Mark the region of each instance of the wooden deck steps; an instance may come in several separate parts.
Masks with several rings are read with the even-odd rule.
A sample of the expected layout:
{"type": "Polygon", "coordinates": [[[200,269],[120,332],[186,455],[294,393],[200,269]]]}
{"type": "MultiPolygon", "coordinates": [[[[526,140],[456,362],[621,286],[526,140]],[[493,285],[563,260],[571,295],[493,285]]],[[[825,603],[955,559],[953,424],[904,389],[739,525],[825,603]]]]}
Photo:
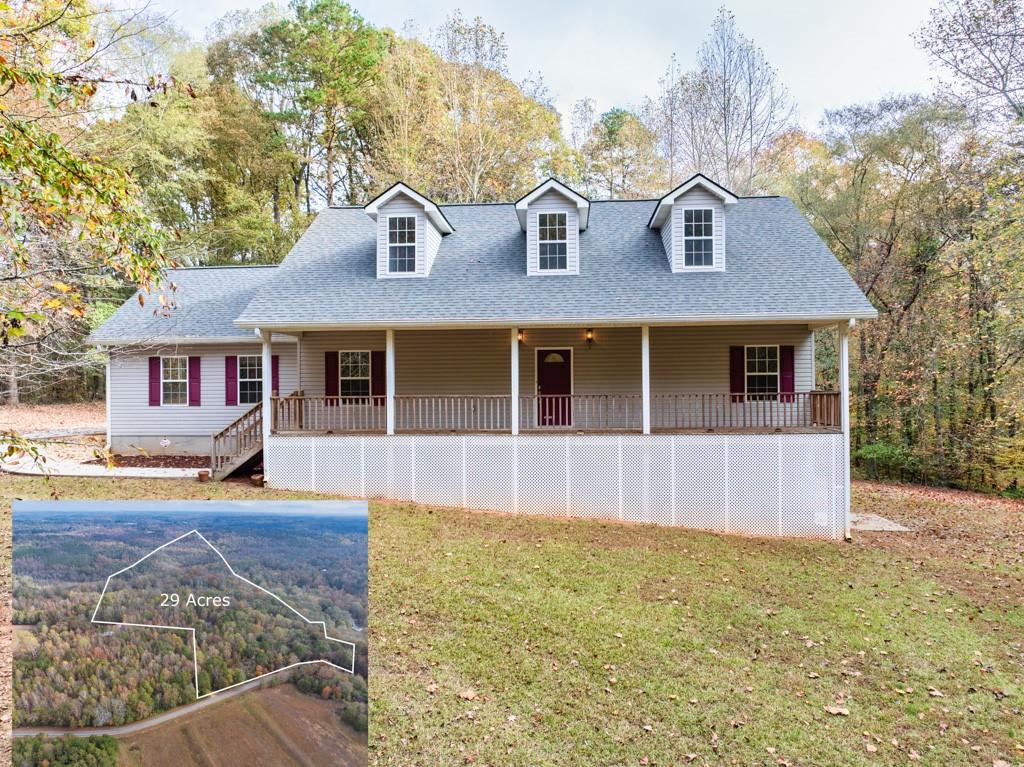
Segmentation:
{"type": "Polygon", "coordinates": [[[263,450],[262,433],[263,421],[262,404],[257,404],[233,422],[212,437],[211,456],[212,478],[219,481],[225,479],[259,454],[263,450]]]}

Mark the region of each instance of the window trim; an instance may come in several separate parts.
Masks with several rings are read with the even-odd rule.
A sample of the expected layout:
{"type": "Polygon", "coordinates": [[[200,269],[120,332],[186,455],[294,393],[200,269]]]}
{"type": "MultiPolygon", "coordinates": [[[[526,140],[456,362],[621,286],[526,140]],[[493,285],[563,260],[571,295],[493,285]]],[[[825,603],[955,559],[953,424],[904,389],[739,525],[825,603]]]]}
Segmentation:
{"type": "Polygon", "coordinates": [[[338,358],[338,399],[343,404],[363,404],[363,399],[368,403],[372,403],[373,397],[373,354],[372,350],[360,349],[342,349],[337,350],[338,358]],[[341,377],[342,366],[341,357],[342,354],[363,354],[367,355],[368,374],[365,378],[361,376],[357,377],[341,377]],[[368,392],[365,397],[361,396],[348,395],[342,394],[341,387],[342,380],[366,380],[368,383],[368,392]]]}
{"type": "Polygon", "coordinates": [[[777,401],[781,394],[781,344],[759,343],[744,345],[744,396],[747,402],[752,398],[756,401],[777,401]],[[776,381],[776,389],[775,393],[767,392],[750,392],[748,383],[749,375],[773,375],[769,373],[749,373],[747,369],[747,356],[748,350],[753,348],[774,348],[776,352],[776,370],[774,374],[776,381]]]}
{"type": "Polygon", "coordinates": [[[417,276],[420,264],[419,235],[419,215],[414,214],[392,214],[386,216],[385,225],[386,246],[385,255],[385,272],[388,276],[399,277],[417,276]],[[394,219],[413,219],[413,239],[413,269],[409,271],[392,271],[391,266],[390,252],[392,247],[405,247],[410,243],[390,243],[390,222],[394,219]]]}
{"type": "MultiPolygon", "coordinates": [[[[720,259],[719,249],[715,244],[716,235],[721,224],[717,209],[706,204],[688,204],[679,206],[680,211],[679,232],[680,239],[679,270],[693,272],[724,271],[724,259],[720,259]],[[685,211],[697,211],[711,211],[712,233],[710,237],[685,236],[685,211]],[[685,248],[687,240],[702,240],[710,238],[711,244],[712,265],[688,266],[685,262],[686,257],[685,248]]],[[[724,249],[724,235],[722,241],[724,249]]]]}
{"type": "Polygon", "coordinates": [[[262,370],[262,354],[241,354],[236,356],[236,387],[237,391],[236,398],[237,405],[252,405],[259,404],[262,400],[263,371],[262,370]],[[243,402],[241,385],[243,381],[252,381],[256,380],[260,382],[260,398],[255,402],[243,402]],[[255,358],[259,360],[260,374],[260,378],[242,378],[242,367],[241,360],[244,358],[255,358]]]}
{"type": "Polygon", "coordinates": [[[160,407],[187,407],[189,404],[189,355],[161,355],[160,398],[160,407]],[[164,382],[185,383],[185,393],[184,402],[176,403],[171,403],[165,402],[164,395],[164,382]],[[172,359],[181,359],[185,361],[184,370],[184,379],[166,379],[165,375],[164,360],[169,360],[172,359]]]}
{"type": "Polygon", "coordinates": [[[564,210],[539,210],[536,215],[536,272],[541,275],[556,274],[566,274],[573,273],[569,261],[570,225],[569,213],[564,210]],[[565,220],[565,240],[541,240],[541,217],[546,215],[564,216],[565,220]],[[548,268],[542,267],[541,262],[542,257],[540,251],[542,244],[564,244],[566,249],[566,266],[562,268],[548,268]]]}

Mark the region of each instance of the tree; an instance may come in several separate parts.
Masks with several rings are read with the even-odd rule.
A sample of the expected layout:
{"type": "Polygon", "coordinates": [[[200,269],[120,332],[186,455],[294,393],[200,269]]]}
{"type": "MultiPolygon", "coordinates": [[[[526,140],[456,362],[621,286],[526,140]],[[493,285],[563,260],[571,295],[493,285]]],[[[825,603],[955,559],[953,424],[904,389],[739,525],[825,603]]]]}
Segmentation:
{"type": "Polygon", "coordinates": [[[92,35],[97,15],[79,0],[39,0],[4,8],[0,35],[0,139],[0,359],[5,370],[15,370],[10,354],[35,353],[38,368],[45,368],[44,343],[78,331],[92,293],[114,276],[133,284],[151,285],[170,262],[163,239],[141,206],[141,194],[133,179],[120,169],[75,149],[74,142],[99,87],[114,84],[127,88],[134,98],[147,98],[170,87],[169,82],[156,78],[145,84],[107,78],[101,55],[119,42],[132,26],[126,22],[110,37],[98,39],[92,35]],[[54,51],[61,51],[60,61],[53,59],[54,51]]]}
{"type": "Polygon", "coordinates": [[[1024,121],[1024,9],[1019,0],[943,0],[931,12],[929,20],[916,35],[916,40],[953,79],[942,84],[945,93],[974,111],[990,116],[1001,116],[1007,112],[1017,121],[1024,121]]]}
{"type": "Polygon", "coordinates": [[[786,90],[761,49],[737,30],[734,14],[722,7],[713,23],[711,33],[700,48],[695,69],[676,76],[674,58],[662,80],[661,95],[647,105],[645,112],[648,124],[658,137],[660,147],[668,163],[671,181],[699,171],[739,194],[762,192],[773,142],[791,126],[793,107],[786,90]]]}
{"type": "Polygon", "coordinates": [[[633,112],[620,108],[615,108],[602,114],[591,127],[589,136],[579,152],[581,166],[579,174],[584,188],[589,195],[622,199],[652,197],[662,191],[662,179],[664,175],[664,164],[656,149],[654,135],[633,112]]]}

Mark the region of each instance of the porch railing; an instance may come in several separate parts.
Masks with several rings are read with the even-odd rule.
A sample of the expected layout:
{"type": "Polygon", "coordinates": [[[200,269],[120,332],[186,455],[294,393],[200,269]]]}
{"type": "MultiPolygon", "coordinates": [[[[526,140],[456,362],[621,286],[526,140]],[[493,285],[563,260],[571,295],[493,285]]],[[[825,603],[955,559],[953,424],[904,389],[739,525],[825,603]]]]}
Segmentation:
{"type": "Polygon", "coordinates": [[[720,393],[689,393],[652,396],[651,409],[652,428],[666,430],[715,429],[742,430],[813,428],[839,429],[839,392],[820,391],[767,395],[743,395],[720,393]]]}
{"type": "Polygon", "coordinates": [[[262,444],[263,415],[262,404],[257,404],[226,427],[211,437],[211,468],[215,474],[226,469],[238,459],[262,444]]]}
{"type": "MultiPolygon", "coordinates": [[[[651,427],[655,431],[814,429],[838,430],[841,424],[839,392],[813,391],[771,395],[736,395],[724,393],[686,393],[651,396],[651,427]]],[[[632,394],[522,396],[517,404],[521,431],[640,431],[642,427],[642,396],[632,394]]],[[[508,432],[511,428],[511,397],[504,395],[400,395],[395,397],[395,430],[400,433],[469,432],[508,432]]],[[[386,429],[385,397],[326,397],[292,396],[273,398],[272,427],[276,432],[350,432],[383,433],[386,429]]]]}

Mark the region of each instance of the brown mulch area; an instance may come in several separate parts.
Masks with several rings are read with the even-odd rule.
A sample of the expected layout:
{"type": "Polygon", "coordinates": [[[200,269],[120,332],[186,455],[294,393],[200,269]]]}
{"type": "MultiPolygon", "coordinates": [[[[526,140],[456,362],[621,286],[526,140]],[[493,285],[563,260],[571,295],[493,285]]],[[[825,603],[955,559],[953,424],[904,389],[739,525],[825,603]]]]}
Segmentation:
{"type": "Polygon", "coordinates": [[[94,427],[99,433],[106,430],[106,414],[104,401],[81,403],[42,405],[0,405],[0,430],[12,430],[20,433],[39,432],[61,429],[87,427],[94,427]]]}
{"type": "MultiPolygon", "coordinates": [[[[163,468],[171,468],[206,469],[210,468],[210,458],[206,456],[160,455],[127,455],[115,454],[113,458],[116,466],[122,467],[163,468]]],[[[83,463],[95,465],[106,464],[105,460],[94,458],[83,463]]]]}

